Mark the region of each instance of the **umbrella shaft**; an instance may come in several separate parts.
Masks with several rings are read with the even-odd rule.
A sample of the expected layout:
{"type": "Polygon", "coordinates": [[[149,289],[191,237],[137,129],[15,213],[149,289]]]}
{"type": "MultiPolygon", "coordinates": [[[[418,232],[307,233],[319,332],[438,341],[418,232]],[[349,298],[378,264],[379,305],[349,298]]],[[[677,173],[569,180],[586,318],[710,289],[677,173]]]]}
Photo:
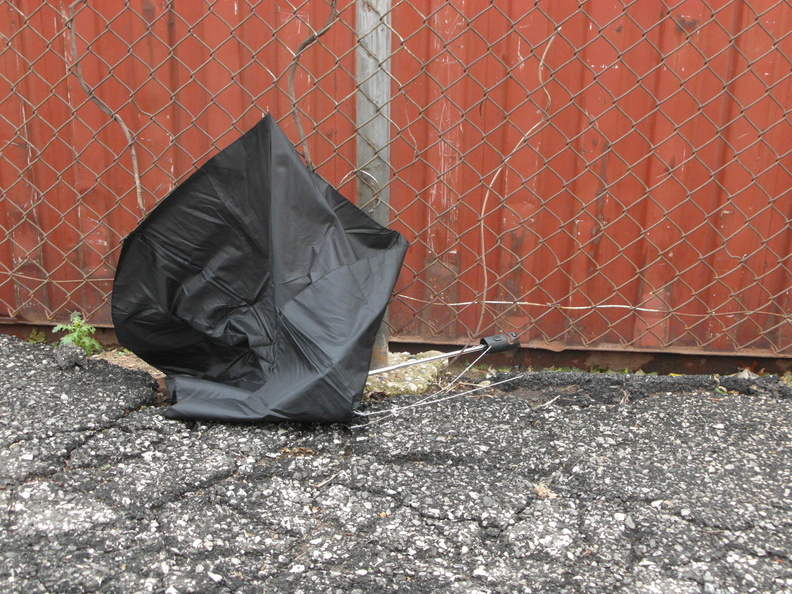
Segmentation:
{"type": "Polygon", "coordinates": [[[369,375],[375,375],[392,371],[406,367],[445,358],[450,358],[455,356],[477,352],[481,351],[487,348],[487,345],[476,345],[455,351],[413,360],[369,371],[369,375]]]}

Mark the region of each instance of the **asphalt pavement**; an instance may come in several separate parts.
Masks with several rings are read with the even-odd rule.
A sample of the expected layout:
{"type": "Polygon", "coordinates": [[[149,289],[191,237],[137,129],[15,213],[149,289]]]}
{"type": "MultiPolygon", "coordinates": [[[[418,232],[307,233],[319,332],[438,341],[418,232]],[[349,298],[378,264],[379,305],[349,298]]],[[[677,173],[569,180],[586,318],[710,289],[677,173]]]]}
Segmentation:
{"type": "Polygon", "coordinates": [[[61,369],[51,348],[0,335],[0,589],[5,592],[345,592],[714,592],[792,592],[792,391],[773,376],[750,379],[710,376],[663,377],[625,374],[533,373],[485,390],[416,407],[417,395],[368,401],[356,428],[342,425],[257,424],[237,425],[166,420],[151,377],[94,359],[61,369]],[[406,406],[396,414],[373,414],[406,406]]]}

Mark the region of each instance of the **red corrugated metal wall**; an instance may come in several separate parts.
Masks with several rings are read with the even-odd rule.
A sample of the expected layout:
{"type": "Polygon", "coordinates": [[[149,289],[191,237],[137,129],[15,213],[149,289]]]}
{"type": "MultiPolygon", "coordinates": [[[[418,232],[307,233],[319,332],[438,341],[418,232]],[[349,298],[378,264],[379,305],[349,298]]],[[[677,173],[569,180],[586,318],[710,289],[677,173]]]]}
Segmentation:
{"type": "Polygon", "coordinates": [[[392,308],[392,323],[413,335],[448,340],[494,326],[517,331],[536,346],[696,350],[719,352],[757,350],[790,354],[790,220],[792,216],[790,135],[792,12],[787,2],[636,2],[632,3],[557,1],[526,10],[524,3],[454,2],[427,1],[399,5],[393,19],[405,42],[394,58],[394,77],[403,83],[391,109],[397,128],[408,131],[398,137],[394,160],[398,181],[391,194],[400,222],[423,233],[408,257],[410,269],[423,271],[422,280],[403,278],[400,290],[407,298],[392,308]]]}
{"type": "MultiPolygon", "coordinates": [[[[457,343],[490,331],[518,331],[531,346],[678,351],[792,356],[791,287],[792,87],[792,9],[788,1],[572,2],[396,0],[383,19],[392,29],[390,61],[391,180],[388,186],[393,224],[413,242],[389,317],[395,340],[457,343]]],[[[6,322],[38,324],[63,320],[71,310],[84,311],[96,325],[110,324],[108,298],[120,239],[182,178],[270,110],[297,144],[301,139],[291,113],[290,70],[294,67],[294,97],[313,165],[348,196],[354,196],[361,165],[356,159],[355,1],[196,2],[131,0],[123,5],[94,2],[70,3],[15,0],[1,5],[0,145],[0,227],[0,314],[6,322]],[[134,160],[121,123],[133,134],[134,160]],[[119,116],[120,122],[100,110],[98,100],[119,116]],[[318,31],[319,35],[294,59],[295,52],[318,31]],[[81,72],[72,69],[75,51],[81,72]]]]}
{"type": "MultiPolygon", "coordinates": [[[[18,0],[0,5],[0,33],[5,41],[0,93],[0,140],[3,144],[1,223],[8,236],[0,245],[0,304],[5,304],[7,322],[48,323],[65,319],[71,310],[85,311],[96,325],[110,325],[108,300],[119,242],[155,204],[200,163],[248,129],[268,110],[282,116],[292,110],[283,73],[300,41],[308,34],[308,24],[327,20],[328,6],[322,2],[308,2],[298,10],[286,2],[155,2],[140,0],[125,3],[97,2],[75,3],[74,32],[82,78],[93,94],[122,119],[133,134],[143,196],[138,200],[129,146],[120,127],[86,96],[71,68],[74,60],[68,26],[70,3],[18,0]]],[[[312,135],[317,163],[333,158],[324,171],[341,168],[344,175],[354,161],[354,104],[342,98],[354,92],[353,57],[337,57],[329,50],[317,47],[300,62],[300,75],[295,77],[296,94],[312,113],[326,114],[324,124],[341,129],[342,145],[312,135]],[[313,85],[313,72],[323,72],[322,85],[313,85]]],[[[322,40],[337,48],[355,47],[354,31],[338,26],[322,40]]],[[[291,118],[283,124],[295,138],[291,118]]]]}

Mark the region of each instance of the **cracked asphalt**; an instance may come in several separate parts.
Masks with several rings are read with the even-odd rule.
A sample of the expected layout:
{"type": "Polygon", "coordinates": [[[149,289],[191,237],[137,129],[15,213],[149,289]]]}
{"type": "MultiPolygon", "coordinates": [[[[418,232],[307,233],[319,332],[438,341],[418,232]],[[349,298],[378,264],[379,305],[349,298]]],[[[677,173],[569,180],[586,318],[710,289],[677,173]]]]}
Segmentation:
{"type": "MultiPolygon", "coordinates": [[[[792,392],[772,376],[757,379],[534,373],[487,392],[450,399],[359,428],[286,424],[230,425],[166,420],[149,376],[95,360],[64,370],[56,366],[52,349],[0,335],[0,529],[0,589],[5,592],[653,592],[792,592],[792,392]]],[[[368,402],[365,413],[410,404],[416,396],[368,402]]]]}

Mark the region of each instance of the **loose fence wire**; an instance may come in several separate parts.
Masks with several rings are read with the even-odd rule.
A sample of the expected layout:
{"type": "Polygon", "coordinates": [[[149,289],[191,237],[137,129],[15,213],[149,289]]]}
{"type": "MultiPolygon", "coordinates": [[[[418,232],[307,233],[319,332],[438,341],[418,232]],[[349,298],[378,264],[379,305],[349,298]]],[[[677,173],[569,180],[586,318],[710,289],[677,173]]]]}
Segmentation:
{"type": "Polygon", "coordinates": [[[408,0],[216,1],[201,3],[78,0],[74,2],[12,2],[0,7],[0,151],[0,322],[31,325],[63,322],[78,309],[96,326],[108,326],[113,274],[121,240],[176,184],[271,111],[312,168],[369,212],[383,210],[412,244],[387,317],[393,341],[463,344],[488,333],[517,331],[525,346],[792,357],[792,198],[792,7],[788,0],[726,0],[708,3],[638,1],[502,3],[477,0],[461,3],[408,0]],[[385,117],[387,130],[367,152],[365,129],[385,117]],[[361,104],[379,106],[370,121],[359,121],[361,104]],[[370,12],[379,26],[363,31],[361,15],[370,12]],[[375,74],[360,66],[374,59],[375,74]]]}

